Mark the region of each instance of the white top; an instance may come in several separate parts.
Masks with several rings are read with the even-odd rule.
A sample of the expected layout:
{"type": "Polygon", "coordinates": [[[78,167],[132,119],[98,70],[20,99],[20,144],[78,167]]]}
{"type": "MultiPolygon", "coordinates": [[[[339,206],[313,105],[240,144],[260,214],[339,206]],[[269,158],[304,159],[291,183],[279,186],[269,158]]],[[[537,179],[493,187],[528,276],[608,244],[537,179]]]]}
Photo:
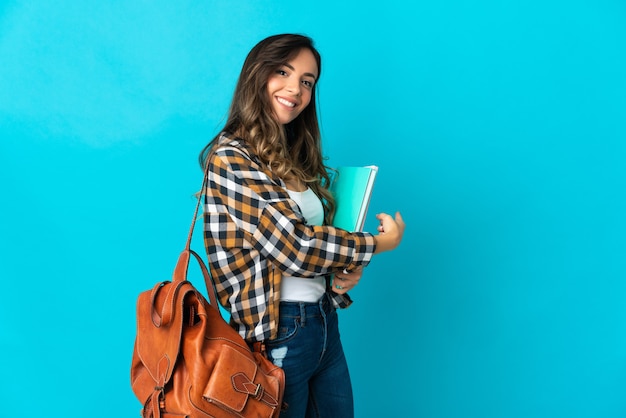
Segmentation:
{"type": "MultiPolygon", "coordinates": [[[[325,277],[321,276],[310,278],[305,278],[286,276],[281,279],[281,301],[290,301],[315,302],[319,301],[324,294],[326,289],[325,277]]],[[[287,191],[291,199],[295,201],[299,208],[308,225],[322,225],[324,218],[323,206],[317,195],[308,187],[304,192],[299,192],[288,190],[287,191]]]]}

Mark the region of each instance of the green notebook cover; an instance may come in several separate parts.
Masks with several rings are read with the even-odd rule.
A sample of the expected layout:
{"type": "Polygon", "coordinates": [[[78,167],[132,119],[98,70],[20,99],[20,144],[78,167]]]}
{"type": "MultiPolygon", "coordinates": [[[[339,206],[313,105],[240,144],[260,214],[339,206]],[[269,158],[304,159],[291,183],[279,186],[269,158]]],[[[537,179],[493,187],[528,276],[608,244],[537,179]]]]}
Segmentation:
{"type": "Polygon", "coordinates": [[[376,166],[367,166],[363,167],[353,166],[344,166],[336,168],[337,172],[332,181],[330,189],[335,199],[336,208],[333,225],[340,228],[353,232],[362,230],[370,200],[374,183],[378,169],[376,166]]]}

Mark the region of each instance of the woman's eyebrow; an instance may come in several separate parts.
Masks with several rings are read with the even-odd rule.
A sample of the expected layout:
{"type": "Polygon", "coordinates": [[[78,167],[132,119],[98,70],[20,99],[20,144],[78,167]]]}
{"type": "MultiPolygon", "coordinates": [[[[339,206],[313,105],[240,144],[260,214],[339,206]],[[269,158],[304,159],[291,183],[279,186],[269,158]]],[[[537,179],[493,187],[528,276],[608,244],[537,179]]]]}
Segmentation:
{"type": "MultiPolygon", "coordinates": [[[[312,74],[314,73],[308,73],[308,72],[303,74],[304,76],[308,76],[313,78],[315,80],[317,79],[316,75],[312,74]]],[[[283,65],[287,67],[293,71],[295,71],[295,68],[291,65],[287,63],[283,64],[283,65]]]]}

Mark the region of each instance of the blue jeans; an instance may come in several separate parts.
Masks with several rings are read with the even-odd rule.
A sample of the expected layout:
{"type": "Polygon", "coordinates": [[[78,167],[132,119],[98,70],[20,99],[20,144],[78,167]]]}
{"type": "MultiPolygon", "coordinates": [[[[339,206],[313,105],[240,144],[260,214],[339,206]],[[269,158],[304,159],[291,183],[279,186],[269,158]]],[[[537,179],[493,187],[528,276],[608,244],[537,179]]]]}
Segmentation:
{"type": "Polygon", "coordinates": [[[317,303],[293,302],[280,302],[279,329],[277,338],[266,343],[267,353],[270,360],[285,371],[286,381],[284,400],[288,405],[287,409],[280,414],[281,418],[353,418],[354,412],[352,388],[347,364],[340,339],[337,312],[326,295],[317,303]]]}

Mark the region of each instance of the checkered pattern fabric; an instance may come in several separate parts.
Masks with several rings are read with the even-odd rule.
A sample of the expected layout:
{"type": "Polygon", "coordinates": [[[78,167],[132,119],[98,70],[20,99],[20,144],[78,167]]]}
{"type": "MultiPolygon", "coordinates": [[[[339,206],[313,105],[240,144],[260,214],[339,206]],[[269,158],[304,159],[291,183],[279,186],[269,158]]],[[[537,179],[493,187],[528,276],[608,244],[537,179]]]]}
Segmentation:
{"type": "MultiPolygon", "coordinates": [[[[374,237],[368,233],[352,233],[330,226],[307,226],[296,203],[290,199],[282,180],[272,175],[271,171],[264,170],[250,148],[243,142],[223,132],[209,157],[208,180],[204,203],[204,238],[210,266],[221,304],[231,312],[231,323],[246,340],[251,342],[272,339],[276,334],[282,275],[302,277],[328,276],[334,272],[368,265],[375,248],[374,237]]],[[[338,295],[329,290],[336,307],[345,308],[352,302],[347,295],[338,295]]]]}

